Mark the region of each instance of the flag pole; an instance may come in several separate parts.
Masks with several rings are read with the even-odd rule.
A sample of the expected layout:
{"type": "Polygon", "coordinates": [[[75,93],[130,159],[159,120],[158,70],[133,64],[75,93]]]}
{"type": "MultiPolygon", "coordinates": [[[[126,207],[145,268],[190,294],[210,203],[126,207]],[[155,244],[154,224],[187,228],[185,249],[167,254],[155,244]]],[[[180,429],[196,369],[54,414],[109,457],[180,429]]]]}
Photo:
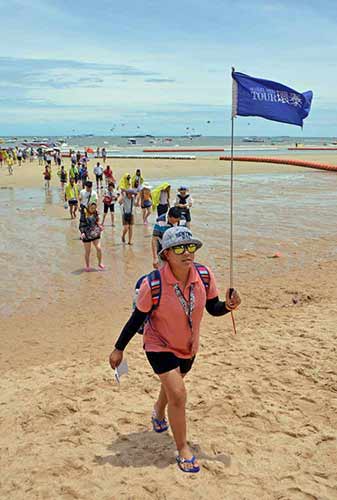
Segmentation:
{"type": "MultiPolygon", "coordinates": [[[[230,296],[234,289],[233,284],[234,283],[233,276],[233,192],[234,170],[234,120],[236,113],[234,106],[236,105],[235,84],[232,78],[232,102],[231,125],[231,143],[230,182],[230,281],[230,296]]],[[[236,334],[236,328],[234,316],[233,311],[231,311],[231,315],[233,326],[234,334],[236,334]]],[[[235,71],[235,68],[232,66],[232,75],[235,71]]]]}

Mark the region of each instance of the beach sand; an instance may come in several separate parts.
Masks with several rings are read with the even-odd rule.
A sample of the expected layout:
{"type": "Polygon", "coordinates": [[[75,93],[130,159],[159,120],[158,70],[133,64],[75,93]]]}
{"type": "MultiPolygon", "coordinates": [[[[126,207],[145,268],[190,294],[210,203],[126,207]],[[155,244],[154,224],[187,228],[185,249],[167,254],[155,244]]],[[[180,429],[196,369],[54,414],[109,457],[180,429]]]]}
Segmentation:
{"type": "MultiPolygon", "coordinates": [[[[44,199],[42,169],[35,162],[24,166],[10,178],[4,168],[0,172],[0,185],[8,194],[6,209],[10,223],[2,220],[3,234],[0,257],[2,271],[1,290],[0,499],[72,499],[89,500],[134,499],[329,500],[337,499],[337,344],[336,321],[337,236],[332,231],[336,214],[328,211],[319,219],[319,207],[307,207],[309,221],[327,233],[300,232],[295,246],[296,216],[291,212],[275,211],[274,216],[284,237],[265,231],[258,210],[255,227],[243,219],[235,254],[235,285],[242,295],[242,307],[235,314],[238,334],[234,337],[230,315],[217,319],[205,314],[201,332],[201,348],[194,367],[186,380],[188,392],[187,415],[190,442],[202,465],[201,473],[195,476],[181,473],[174,462],[175,447],[170,433],[158,435],[151,431],[150,416],[159,385],[144,356],[140,336],[134,337],[126,352],[130,372],[117,386],[107,359],[121,328],[129,316],[132,291],[135,280],[152,266],[148,250],[152,229],[136,224],[134,248],[124,248],[119,241],[119,229],[106,228],[103,243],[107,271],[82,274],[83,249],[78,239],[77,222],[68,221],[59,195],[55,191],[44,199]],[[274,250],[281,252],[281,258],[272,258],[274,250]],[[20,192],[28,194],[21,203],[20,192]],[[28,225],[32,231],[22,236],[28,225]]],[[[228,230],[226,216],[215,213],[216,226],[207,223],[202,186],[198,187],[199,178],[228,176],[229,164],[212,159],[192,160],[112,160],[110,164],[117,176],[140,167],[150,182],[163,178],[183,178],[196,187],[201,206],[194,209],[193,222],[200,218],[199,234],[206,242],[197,259],[212,266],[223,298],[228,280],[228,230]]],[[[241,164],[237,168],[239,183],[258,174],[285,174],[303,176],[303,168],[263,165],[241,164]]],[[[336,184],[335,175],[312,171],[312,185],[325,197],[321,180],[336,184]]],[[[224,193],[222,184],[215,184],[214,195],[219,204],[224,193]]]]}

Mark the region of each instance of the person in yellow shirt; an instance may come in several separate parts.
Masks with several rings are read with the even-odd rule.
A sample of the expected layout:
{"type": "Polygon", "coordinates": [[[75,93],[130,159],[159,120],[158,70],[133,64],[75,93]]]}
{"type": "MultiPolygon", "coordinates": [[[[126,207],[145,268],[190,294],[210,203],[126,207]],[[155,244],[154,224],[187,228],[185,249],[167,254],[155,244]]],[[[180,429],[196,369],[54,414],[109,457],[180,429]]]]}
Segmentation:
{"type": "Polygon", "coordinates": [[[14,162],[11,156],[9,155],[8,154],[7,163],[8,171],[9,175],[13,175],[13,166],[14,162]]]}
{"type": "Polygon", "coordinates": [[[75,219],[76,217],[78,206],[79,192],[77,184],[75,183],[75,179],[72,177],[70,177],[69,182],[66,186],[65,191],[65,208],[69,207],[71,219],[75,219]]]}

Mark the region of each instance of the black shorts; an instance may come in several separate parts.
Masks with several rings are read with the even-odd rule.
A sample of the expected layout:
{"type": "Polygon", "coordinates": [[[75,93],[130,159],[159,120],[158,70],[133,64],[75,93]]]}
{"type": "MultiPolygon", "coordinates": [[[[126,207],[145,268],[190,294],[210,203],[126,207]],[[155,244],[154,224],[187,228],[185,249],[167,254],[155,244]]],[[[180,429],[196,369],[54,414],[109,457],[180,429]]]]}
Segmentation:
{"type": "Polygon", "coordinates": [[[114,208],[114,204],[109,204],[111,205],[105,204],[104,205],[104,212],[105,214],[108,213],[110,207],[110,212],[114,212],[115,211],[114,208]]]}
{"type": "Polygon", "coordinates": [[[134,223],[134,216],[133,214],[125,213],[122,216],[122,224],[123,226],[128,225],[133,225],[134,223]]]}
{"type": "Polygon", "coordinates": [[[169,209],[169,205],[167,204],[160,204],[157,206],[157,210],[158,216],[159,217],[164,214],[166,214],[169,209]]]}
{"type": "Polygon", "coordinates": [[[69,200],[68,202],[69,206],[76,206],[78,205],[78,201],[76,200],[69,200]]]}
{"type": "Polygon", "coordinates": [[[100,181],[98,180],[103,181],[103,174],[99,175],[96,174],[96,182],[100,181]]]}
{"type": "Polygon", "coordinates": [[[170,371],[180,367],[180,372],[184,374],[188,373],[191,369],[195,359],[195,355],[191,358],[187,359],[179,358],[171,352],[146,352],[146,355],[155,373],[159,375],[170,371]]]}
{"type": "Polygon", "coordinates": [[[180,215],[181,219],[185,220],[187,222],[191,222],[191,219],[190,210],[186,210],[182,209],[180,213],[180,215]]]}
{"type": "Polygon", "coordinates": [[[82,241],[84,243],[90,243],[92,242],[100,239],[100,236],[98,236],[98,237],[90,239],[88,238],[83,238],[82,241]]]}

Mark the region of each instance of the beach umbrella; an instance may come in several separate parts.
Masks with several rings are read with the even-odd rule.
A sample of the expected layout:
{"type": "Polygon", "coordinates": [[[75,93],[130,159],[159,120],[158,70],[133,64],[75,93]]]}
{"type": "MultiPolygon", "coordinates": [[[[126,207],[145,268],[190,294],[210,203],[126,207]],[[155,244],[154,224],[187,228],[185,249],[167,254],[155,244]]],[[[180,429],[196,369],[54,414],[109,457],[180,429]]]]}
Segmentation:
{"type": "Polygon", "coordinates": [[[94,151],[92,148],[88,147],[87,149],[86,147],[86,152],[88,153],[92,153],[93,155],[94,151]]]}

